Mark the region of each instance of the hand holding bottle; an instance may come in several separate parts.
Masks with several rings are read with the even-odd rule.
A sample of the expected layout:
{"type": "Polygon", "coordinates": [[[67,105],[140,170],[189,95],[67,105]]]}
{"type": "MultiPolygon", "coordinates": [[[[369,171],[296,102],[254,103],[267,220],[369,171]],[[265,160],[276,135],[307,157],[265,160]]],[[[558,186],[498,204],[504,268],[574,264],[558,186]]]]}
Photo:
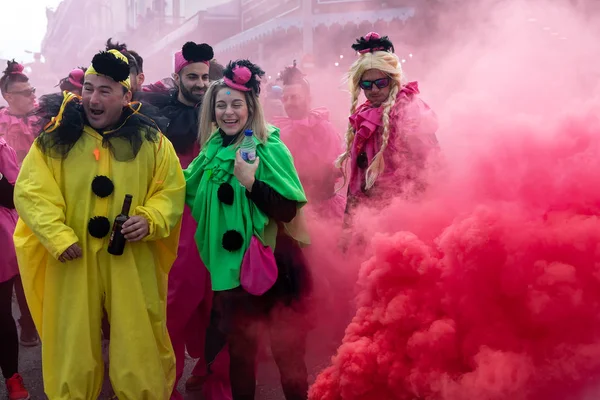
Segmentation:
{"type": "Polygon", "coordinates": [[[238,150],[236,154],[236,158],[234,166],[234,175],[240,183],[242,185],[250,192],[253,184],[254,184],[256,171],[258,168],[260,159],[257,156],[253,164],[251,164],[245,161],[242,157],[240,150],[238,150]]]}
{"type": "Polygon", "coordinates": [[[130,216],[127,220],[123,225],[122,233],[129,242],[134,242],[139,241],[148,236],[149,232],[149,226],[148,222],[145,217],[139,216],[130,216]]]}

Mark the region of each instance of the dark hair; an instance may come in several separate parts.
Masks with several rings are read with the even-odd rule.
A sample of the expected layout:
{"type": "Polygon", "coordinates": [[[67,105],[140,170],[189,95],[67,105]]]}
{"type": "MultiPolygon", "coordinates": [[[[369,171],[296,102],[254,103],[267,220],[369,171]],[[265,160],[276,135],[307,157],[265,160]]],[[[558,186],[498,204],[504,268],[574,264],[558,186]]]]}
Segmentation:
{"type": "MultiPolygon", "coordinates": [[[[67,100],[61,93],[45,95],[40,97],[39,106],[35,109],[35,114],[38,118],[34,125],[40,133],[35,143],[43,153],[53,158],[65,158],[82,135],[86,121],[82,101],[79,97],[74,97],[67,100]],[[62,118],[55,122],[53,118],[62,110],[62,118]]],[[[115,159],[121,162],[126,162],[135,158],[143,145],[144,140],[156,142],[160,139],[158,126],[154,120],[157,116],[152,108],[144,107],[140,104],[136,109],[131,105],[124,107],[121,117],[122,124],[118,129],[103,132],[102,139],[102,146],[109,149],[115,159]],[[152,112],[148,116],[147,112],[152,112]]]]}
{"type": "Polygon", "coordinates": [[[143,59],[137,52],[132,50],[128,50],[128,51],[135,60],[138,69],[138,73],[143,73],[143,59]]]}
{"type": "Polygon", "coordinates": [[[209,80],[211,81],[215,81],[223,78],[224,74],[224,66],[216,61],[217,60],[212,60],[210,61],[209,72],[209,80]]]}
{"type": "Polygon", "coordinates": [[[292,66],[285,67],[283,71],[280,74],[278,80],[282,81],[283,86],[298,84],[305,90],[307,94],[310,94],[310,86],[309,82],[305,79],[305,74],[301,72],[301,70],[297,68],[296,60],[294,60],[292,66]]]}
{"type": "Polygon", "coordinates": [[[7,93],[9,88],[11,84],[19,82],[28,82],[29,78],[23,73],[23,66],[17,62],[13,58],[13,60],[7,62],[7,68],[3,71],[3,75],[0,79],[0,90],[2,94],[7,93]]]}
{"type": "Polygon", "coordinates": [[[77,87],[70,82],[68,77],[61,79],[58,85],[61,91],[67,91],[72,92],[79,91],[83,88],[77,87]]]}
{"type": "MultiPolygon", "coordinates": [[[[138,63],[133,51],[129,51],[126,44],[117,42],[113,43],[111,38],[109,38],[106,43],[106,50],[116,50],[123,54],[128,60],[130,73],[132,73],[136,75],[142,72],[142,68],[138,63]]],[[[135,54],[139,57],[143,65],[143,60],[136,52],[135,54]]]]}

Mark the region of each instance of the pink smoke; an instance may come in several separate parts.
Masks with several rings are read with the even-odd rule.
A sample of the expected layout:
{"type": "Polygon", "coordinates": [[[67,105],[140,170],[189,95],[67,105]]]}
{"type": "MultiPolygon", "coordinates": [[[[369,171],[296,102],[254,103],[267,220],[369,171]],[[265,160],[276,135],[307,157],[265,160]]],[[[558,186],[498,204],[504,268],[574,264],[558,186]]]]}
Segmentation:
{"type": "Polygon", "coordinates": [[[463,35],[457,34],[446,55],[421,84],[430,94],[443,126],[439,136],[445,157],[445,168],[431,173],[431,190],[418,204],[397,199],[385,210],[364,210],[356,221],[365,235],[372,238],[360,271],[356,313],[330,366],[321,373],[310,390],[310,400],[434,399],[439,400],[539,400],[580,399],[585,392],[598,392],[592,383],[600,378],[600,185],[600,100],[595,93],[598,55],[590,55],[595,33],[586,20],[567,9],[545,5],[525,8],[521,2],[486,11],[496,17],[485,21],[491,27],[476,26],[463,35]],[[547,25],[569,39],[554,38],[547,25]]]}

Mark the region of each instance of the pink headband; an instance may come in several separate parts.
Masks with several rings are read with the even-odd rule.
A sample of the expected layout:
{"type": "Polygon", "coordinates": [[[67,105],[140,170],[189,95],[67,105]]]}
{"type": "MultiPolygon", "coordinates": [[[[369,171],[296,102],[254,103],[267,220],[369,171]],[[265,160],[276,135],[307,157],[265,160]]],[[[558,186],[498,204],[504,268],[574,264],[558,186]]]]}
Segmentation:
{"type": "Polygon", "coordinates": [[[233,75],[233,80],[226,77],[223,78],[226,85],[233,89],[241,91],[248,92],[253,90],[244,85],[249,82],[252,77],[252,73],[249,68],[243,66],[241,67],[237,66],[232,69],[233,75]]]}
{"type": "Polygon", "coordinates": [[[84,78],[84,74],[83,70],[79,69],[73,69],[69,74],[68,79],[70,83],[74,86],[78,88],[82,88],[82,82],[84,78]]]}
{"type": "MultiPolygon", "coordinates": [[[[177,51],[179,52],[176,52],[174,57],[175,61],[175,73],[177,74],[186,66],[194,63],[196,62],[191,62],[185,59],[183,55],[182,51],[177,51]]],[[[199,61],[205,64],[210,66],[210,62],[208,61],[199,61]]]]}

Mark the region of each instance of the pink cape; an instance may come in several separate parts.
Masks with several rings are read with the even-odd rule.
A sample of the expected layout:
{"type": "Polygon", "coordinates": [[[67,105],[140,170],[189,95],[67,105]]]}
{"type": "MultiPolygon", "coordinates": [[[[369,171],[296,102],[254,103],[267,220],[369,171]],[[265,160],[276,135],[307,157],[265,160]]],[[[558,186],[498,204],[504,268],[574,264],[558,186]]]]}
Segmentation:
{"type": "MultiPolygon", "coordinates": [[[[2,249],[2,256],[0,259],[0,282],[5,282],[18,274],[18,267],[13,240],[13,235],[18,217],[17,213],[14,209],[10,209],[0,206],[0,249],[2,249]]],[[[10,147],[4,139],[0,136],[0,172],[10,183],[14,185],[19,171],[17,159],[15,151],[10,147]]]]}
{"type": "MultiPolygon", "coordinates": [[[[415,171],[411,170],[415,159],[424,160],[432,149],[437,148],[437,140],[435,136],[438,127],[437,118],[429,106],[417,97],[419,91],[417,82],[409,82],[398,94],[395,105],[390,114],[390,134],[388,146],[384,152],[385,169],[378,178],[376,184],[380,189],[389,188],[399,190],[401,184],[414,177],[415,171]],[[408,154],[410,159],[404,159],[408,154]]],[[[362,189],[366,180],[366,168],[361,168],[358,161],[359,154],[365,153],[369,166],[381,147],[382,115],[382,107],[374,108],[368,101],[358,107],[354,114],[349,117],[350,122],[354,129],[355,136],[351,151],[349,194],[353,196],[362,197],[363,193],[362,189]]]]}
{"type": "MultiPolygon", "coordinates": [[[[212,303],[212,293],[209,273],[201,260],[194,237],[197,225],[191,214],[189,207],[185,206],[182,222],[178,252],[178,256],[169,274],[167,305],[167,326],[176,357],[176,383],[170,400],[183,400],[176,387],[183,374],[186,348],[191,357],[199,359],[191,375],[198,376],[206,376],[206,363],[204,357],[205,335],[209,322],[212,303]]],[[[212,373],[205,383],[203,389],[204,399],[209,400],[232,400],[229,379],[229,355],[226,348],[220,352],[212,366],[212,373]]],[[[179,155],[182,167],[186,167],[191,160],[190,155],[179,155]]],[[[197,147],[194,154],[198,154],[197,147]]]]}
{"type": "Polygon", "coordinates": [[[37,117],[21,117],[11,114],[8,108],[0,109],[0,137],[3,137],[6,141],[14,150],[16,152],[18,161],[21,162],[28,152],[36,137],[35,124],[37,120],[37,117]]]}

